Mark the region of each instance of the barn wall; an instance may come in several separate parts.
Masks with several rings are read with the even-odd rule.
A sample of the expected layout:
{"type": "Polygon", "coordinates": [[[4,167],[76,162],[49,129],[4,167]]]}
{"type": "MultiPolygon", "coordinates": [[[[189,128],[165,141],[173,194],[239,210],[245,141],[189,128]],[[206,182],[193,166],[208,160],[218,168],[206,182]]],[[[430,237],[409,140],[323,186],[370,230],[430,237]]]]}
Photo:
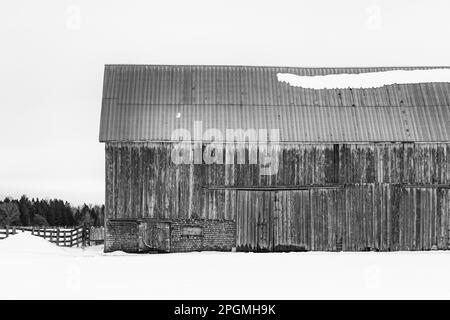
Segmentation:
{"type": "Polygon", "coordinates": [[[450,202],[450,190],[446,188],[429,188],[391,186],[387,184],[362,184],[360,185],[351,185],[340,188],[315,188],[307,190],[272,191],[237,191],[237,203],[238,209],[236,246],[241,250],[257,250],[280,251],[288,250],[351,251],[380,250],[384,251],[448,249],[450,202]]]}
{"type": "Polygon", "coordinates": [[[260,176],[259,165],[205,165],[176,165],[170,160],[171,144],[156,144],[107,144],[106,149],[106,197],[107,217],[115,219],[123,218],[206,219],[235,219],[233,204],[234,191],[229,188],[268,187],[279,188],[288,187],[323,186],[351,184],[389,184],[426,185],[448,185],[450,181],[450,144],[388,144],[364,145],[283,145],[280,157],[278,174],[271,176],[260,176]]]}
{"type": "MultiPolygon", "coordinates": [[[[271,176],[260,176],[259,165],[174,165],[170,158],[172,145],[168,143],[107,143],[106,148],[106,219],[147,219],[236,221],[238,193],[244,189],[251,193],[262,188],[276,192],[278,206],[285,206],[274,211],[284,216],[277,218],[278,224],[274,226],[274,249],[341,250],[364,250],[369,248],[383,250],[398,250],[429,249],[433,247],[446,248],[448,240],[448,229],[450,169],[450,144],[416,144],[404,143],[362,144],[282,144],[278,174],[271,176]]],[[[243,247],[253,248],[256,244],[249,239],[243,247]]],[[[178,251],[182,251],[185,244],[180,244],[178,251]]]]}

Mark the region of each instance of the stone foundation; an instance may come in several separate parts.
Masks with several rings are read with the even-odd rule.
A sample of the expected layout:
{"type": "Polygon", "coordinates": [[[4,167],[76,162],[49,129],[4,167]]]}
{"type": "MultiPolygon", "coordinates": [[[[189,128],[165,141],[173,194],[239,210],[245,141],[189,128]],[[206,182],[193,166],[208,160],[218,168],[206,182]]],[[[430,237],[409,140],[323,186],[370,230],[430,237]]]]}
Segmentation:
{"type": "Polygon", "coordinates": [[[174,252],[200,251],[204,250],[215,251],[231,251],[232,247],[235,247],[236,239],[235,240],[236,228],[235,221],[200,220],[192,220],[190,221],[177,221],[171,223],[171,251],[174,252]]]}
{"type": "MultiPolygon", "coordinates": [[[[209,251],[231,251],[236,245],[236,222],[229,220],[175,220],[169,221],[165,220],[170,226],[170,252],[209,251]]],[[[140,236],[139,225],[146,220],[111,220],[106,222],[105,252],[110,252],[120,250],[126,252],[134,252],[147,251],[140,241],[140,236]]]]}
{"type": "Polygon", "coordinates": [[[114,220],[112,221],[107,221],[105,229],[105,240],[104,251],[107,252],[117,251],[132,252],[138,252],[138,222],[134,220],[114,220]]]}

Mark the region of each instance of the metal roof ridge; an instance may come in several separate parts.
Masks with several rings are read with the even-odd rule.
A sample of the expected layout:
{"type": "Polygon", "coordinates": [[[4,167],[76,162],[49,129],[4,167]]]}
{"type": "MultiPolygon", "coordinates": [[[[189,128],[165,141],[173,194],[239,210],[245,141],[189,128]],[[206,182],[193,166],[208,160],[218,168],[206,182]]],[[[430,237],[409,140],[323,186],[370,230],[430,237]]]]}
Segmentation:
{"type": "Polygon", "coordinates": [[[390,66],[382,66],[378,65],[370,66],[292,66],[280,65],[276,66],[272,65],[240,65],[206,64],[141,64],[105,64],[104,67],[227,67],[231,68],[236,67],[263,68],[284,68],[307,69],[373,69],[386,68],[393,69],[412,68],[416,68],[420,69],[425,68],[430,68],[434,69],[441,68],[447,69],[450,68],[450,65],[445,66],[433,65],[420,65],[390,66]]]}

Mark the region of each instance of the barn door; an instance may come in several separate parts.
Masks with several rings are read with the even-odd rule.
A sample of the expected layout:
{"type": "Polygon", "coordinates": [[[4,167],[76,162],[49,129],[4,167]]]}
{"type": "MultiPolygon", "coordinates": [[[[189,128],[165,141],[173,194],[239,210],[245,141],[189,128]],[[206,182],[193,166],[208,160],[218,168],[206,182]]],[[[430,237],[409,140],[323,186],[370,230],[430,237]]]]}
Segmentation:
{"type": "Polygon", "coordinates": [[[158,252],[170,252],[170,223],[164,222],[155,222],[151,221],[149,222],[144,222],[139,224],[139,252],[149,252],[153,251],[158,252]]]}
{"type": "Polygon", "coordinates": [[[272,224],[273,196],[272,192],[268,191],[238,191],[236,199],[237,203],[236,204],[237,212],[236,216],[237,222],[237,246],[238,250],[247,251],[273,251],[273,228],[272,224]]]}
{"type": "MultiPolygon", "coordinates": [[[[316,188],[305,190],[249,191],[239,190],[236,197],[237,218],[237,250],[260,251],[293,251],[316,250],[324,251],[333,250],[341,250],[343,234],[340,228],[339,215],[342,205],[338,200],[344,195],[342,188],[316,188]]],[[[367,203],[365,207],[370,208],[367,203]]]]}
{"type": "Polygon", "coordinates": [[[450,194],[450,189],[429,186],[427,187],[405,187],[401,192],[401,199],[398,211],[398,219],[391,224],[397,223],[399,225],[397,233],[393,233],[391,237],[396,241],[390,241],[398,244],[399,250],[429,250],[434,248],[439,249],[448,249],[449,242],[450,194]]]}
{"type": "Polygon", "coordinates": [[[237,192],[237,246],[238,250],[249,251],[282,251],[286,250],[293,251],[306,249],[308,224],[305,217],[309,215],[309,191],[245,191],[241,190],[237,192]]]}
{"type": "Polygon", "coordinates": [[[310,190],[291,190],[287,191],[276,191],[273,204],[273,243],[274,251],[303,251],[309,249],[308,240],[310,237],[310,227],[311,223],[310,214],[311,207],[310,194],[310,190]]]}

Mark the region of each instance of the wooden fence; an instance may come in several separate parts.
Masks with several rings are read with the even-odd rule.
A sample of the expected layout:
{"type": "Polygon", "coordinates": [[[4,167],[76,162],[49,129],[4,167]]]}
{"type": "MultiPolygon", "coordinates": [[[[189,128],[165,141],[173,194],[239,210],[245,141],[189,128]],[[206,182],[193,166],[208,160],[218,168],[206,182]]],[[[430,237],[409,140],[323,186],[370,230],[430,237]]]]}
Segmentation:
{"type": "Polygon", "coordinates": [[[38,236],[48,240],[60,246],[68,247],[93,245],[103,243],[104,239],[104,227],[82,227],[84,226],[76,227],[23,227],[19,226],[9,227],[8,226],[4,229],[0,229],[0,240],[20,232],[31,232],[32,235],[38,236]]]}
{"type": "Polygon", "coordinates": [[[16,231],[11,228],[6,227],[5,229],[0,229],[0,240],[7,238],[8,236],[12,234],[16,234],[16,231]]]}

